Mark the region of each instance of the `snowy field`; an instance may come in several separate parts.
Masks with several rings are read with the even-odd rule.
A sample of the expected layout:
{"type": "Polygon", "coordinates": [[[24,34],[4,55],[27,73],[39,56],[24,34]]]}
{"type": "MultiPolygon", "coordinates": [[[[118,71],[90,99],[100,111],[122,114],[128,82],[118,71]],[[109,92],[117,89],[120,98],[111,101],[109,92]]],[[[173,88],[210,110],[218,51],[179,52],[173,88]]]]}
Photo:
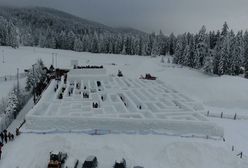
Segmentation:
{"type": "Polygon", "coordinates": [[[109,135],[97,136],[68,134],[45,135],[26,134],[19,136],[16,142],[8,144],[8,150],[4,154],[4,158],[0,163],[0,167],[16,168],[17,164],[21,168],[45,168],[49,159],[49,150],[68,152],[70,160],[79,159],[82,163],[88,155],[97,155],[99,163],[99,168],[111,168],[116,160],[119,161],[124,157],[126,159],[128,168],[131,168],[136,165],[144,166],[146,168],[227,168],[246,168],[248,163],[247,160],[237,158],[234,152],[232,153],[221,141],[192,139],[162,136],[146,135],[109,135]]]}
{"type": "MultiPolygon", "coordinates": [[[[215,123],[224,128],[226,142],[203,139],[173,137],[169,136],[147,135],[127,135],[119,134],[115,135],[111,134],[102,136],[93,136],[81,134],[53,134],[47,135],[23,134],[15,141],[4,146],[3,151],[3,158],[0,163],[0,167],[20,168],[33,167],[46,167],[50,150],[62,150],[69,153],[71,158],[76,158],[83,161],[87,155],[94,154],[98,156],[99,163],[103,168],[111,167],[114,161],[126,157],[129,167],[136,165],[147,167],[167,168],[165,167],[176,168],[180,167],[191,168],[197,167],[206,168],[212,167],[215,168],[244,168],[247,164],[247,158],[241,159],[236,156],[242,150],[247,157],[248,151],[247,141],[248,135],[247,131],[248,125],[246,120],[228,120],[208,118],[210,121],[215,123]],[[231,145],[235,145],[235,152],[231,151],[231,145]],[[37,157],[37,152],[42,154],[37,157]]],[[[29,67],[40,57],[48,67],[52,62],[52,53],[57,53],[57,67],[70,68],[70,59],[75,59],[79,60],[79,64],[103,65],[107,69],[108,73],[116,75],[119,68],[128,80],[135,81],[141,74],[150,73],[155,76],[165,83],[168,88],[173,88],[181,94],[190,98],[195,102],[199,102],[204,105],[205,110],[209,110],[214,113],[219,113],[223,112],[232,115],[236,113],[246,116],[248,105],[248,80],[238,77],[224,76],[220,77],[214,76],[209,76],[195,70],[166,63],[164,64],[160,63],[160,58],[156,58],[137,56],[128,56],[101,54],[80,53],[69,51],[35,48],[29,47],[20,48],[16,50],[4,47],[4,51],[6,63],[0,66],[0,74],[16,74],[16,68],[20,68],[20,72],[29,67]]],[[[157,90],[155,89],[148,93],[149,94],[157,90]]],[[[125,81],[121,81],[125,86],[125,81]]],[[[130,93],[135,95],[135,92],[130,93]]]]}

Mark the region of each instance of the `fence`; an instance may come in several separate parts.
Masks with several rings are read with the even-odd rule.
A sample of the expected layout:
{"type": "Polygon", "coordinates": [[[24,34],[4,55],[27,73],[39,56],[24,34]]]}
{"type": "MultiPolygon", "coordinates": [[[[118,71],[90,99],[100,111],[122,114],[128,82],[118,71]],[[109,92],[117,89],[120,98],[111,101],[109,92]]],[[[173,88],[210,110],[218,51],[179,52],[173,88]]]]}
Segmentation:
{"type": "Polygon", "coordinates": [[[220,118],[227,119],[238,120],[245,119],[243,120],[248,120],[248,115],[236,114],[238,113],[233,114],[221,112],[212,112],[208,111],[205,113],[203,114],[208,117],[220,118]]]}

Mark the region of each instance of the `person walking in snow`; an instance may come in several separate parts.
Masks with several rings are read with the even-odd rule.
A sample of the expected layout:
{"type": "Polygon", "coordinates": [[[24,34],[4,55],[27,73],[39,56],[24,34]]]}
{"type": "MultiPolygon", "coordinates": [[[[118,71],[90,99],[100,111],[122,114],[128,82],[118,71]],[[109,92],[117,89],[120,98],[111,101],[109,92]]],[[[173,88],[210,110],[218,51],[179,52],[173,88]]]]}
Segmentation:
{"type": "Polygon", "coordinates": [[[2,151],[3,143],[0,143],[0,159],[1,161],[2,151]]]}
{"type": "Polygon", "coordinates": [[[1,143],[3,143],[4,137],[4,136],[3,132],[0,133],[1,143]]]}
{"type": "Polygon", "coordinates": [[[4,139],[6,144],[8,142],[8,138],[7,140],[8,137],[7,134],[7,130],[6,129],[2,132],[4,132],[4,139]]]}
{"type": "Polygon", "coordinates": [[[14,134],[11,134],[11,140],[14,140],[14,134]]]}
{"type": "Polygon", "coordinates": [[[19,128],[16,128],[16,136],[19,136],[20,134],[19,128]]]}

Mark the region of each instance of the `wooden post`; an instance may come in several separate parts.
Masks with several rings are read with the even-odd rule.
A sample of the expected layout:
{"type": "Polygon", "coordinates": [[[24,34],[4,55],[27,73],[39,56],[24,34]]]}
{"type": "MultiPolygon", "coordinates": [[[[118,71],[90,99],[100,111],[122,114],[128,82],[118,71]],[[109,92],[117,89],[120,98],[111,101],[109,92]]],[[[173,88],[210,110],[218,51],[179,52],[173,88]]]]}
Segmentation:
{"type": "Polygon", "coordinates": [[[237,118],[237,114],[235,112],[234,119],[235,121],[237,118]]]}

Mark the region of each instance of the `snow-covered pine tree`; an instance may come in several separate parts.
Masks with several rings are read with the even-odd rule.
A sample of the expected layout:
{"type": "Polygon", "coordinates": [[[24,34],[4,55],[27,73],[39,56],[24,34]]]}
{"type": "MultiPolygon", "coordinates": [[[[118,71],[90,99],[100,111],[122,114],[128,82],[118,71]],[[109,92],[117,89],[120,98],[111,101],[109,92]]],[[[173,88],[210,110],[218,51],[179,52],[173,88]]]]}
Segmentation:
{"type": "Polygon", "coordinates": [[[227,23],[226,21],[223,25],[221,33],[222,39],[223,41],[223,38],[227,36],[229,32],[229,28],[227,24],[227,23]]]}
{"type": "Polygon", "coordinates": [[[225,72],[226,71],[225,73],[229,75],[232,75],[234,71],[233,68],[233,62],[236,52],[235,50],[236,46],[235,48],[236,44],[236,38],[234,33],[232,29],[229,34],[229,38],[230,50],[228,57],[226,59],[226,68],[225,72]]]}
{"type": "Polygon", "coordinates": [[[230,53],[230,41],[229,36],[226,36],[223,41],[222,43],[221,52],[219,63],[218,72],[219,75],[221,75],[225,74],[226,70],[227,66],[226,68],[226,62],[228,61],[226,61],[230,53]]]}
{"type": "Polygon", "coordinates": [[[82,52],[83,50],[83,42],[78,38],[76,38],[74,42],[74,51],[82,52]]]}
{"type": "Polygon", "coordinates": [[[160,50],[158,40],[157,38],[154,38],[152,45],[151,56],[154,57],[161,55],[160,54],[160,50]]]}
{"type": "Polygon", "coordinates": [[[208,74],[213,74],[213,64],[214,50],[209,50],[206,57],[204,62],[203,71],[207,73],[208,74]]]}
{"type": "Polygon", "coordinates": [[[173,63],[178,64],[179,64],[181,60],[179,59],[181,59],[183,46],[182,45],[182,41],[181,37],[178,37],[177,40],[176,44],[175,53],[173,59],[173,63]]]}
{"type": "MultiPolygon", "coordinates": [[[[221,48],[222,46],[221,39],[222,38],[218,37],[215,48],[214,49],[213,65],[213,73],[216,74],[220,75],[219,72],[220,61],[221,55],[221,48]]],[[[223,61],[222,59],[222,63],[223,65],[223,61]]]]}
{"type": "Polygon", "coordinates": [[[245,30],[244,37],[244,66],[245,74],[245,78],[248,78],[248,32],[246,31],[245,30]]]}
{"type": "Polygon", "coordinates": [[[36,63],[35,65],[34,63],[34,71],[33,68],[30,68],[28,73],[27,76],[26,84],[26,88],[28,91],[38,84],[39,82],[44,80],[45,78],[45,74],[43,61],[40,58],[36,63]]]}
{"type": "Polygon", "coordinates": [[[239,75],[241,73],[241,69],[244,56],[244,51],[243,38],[242,31],[239,31],[236,36],[235,41],[234,52],[232,62],[231,68],[232,66],[232,71],[233,75],[239,75]]]}
{"type": "Polygon", "coordinates": [[[192,67],[190,68],[195,68],[196,66],[197,59],[196,56],[197,58],[197,53],[196,48],[194,35],[193,37],[193,34],[189,40],[189,54],[187,66],[192,67]]]}
{"type": "Polygon", "coordinates": [[[202,26],[201,30],[199,32],[197,38],[198,36],[197,41],[196,47],[197,53],[197,61],[196,68],[200,69],[204,64],[205,57],[207,56],[207,48],[208,50],[207,40],[206,27],[204,26],[202,26]]]}
{"type": "Polygon", "coordinates": [[[172,32],[169,37],[169,53],[170,55],[174,55],[176,46],[176,38],[174,34],[172,32]]]}
{"type": "Polygon", "coordinates": [[[187,66],[189,65],[190,51],[190,47],[191,46],[187,45],[186,46],[184,49],[183,56],[183,60],[182,65],[187,66]]]}
{"type": "Polygon", "coordinates": [[[159,62],[164,63],[165,63],[164,56],[163,54],[161,57],[161,61],[159,62]]]}
{"type": "Polygon", "coordinates": [[[13,23],[11,21],[7,21],[6,19],[1,16],[0,17],[0,45],[5,46],[10,46],[14,48],[17,48],[19,45],[17,37],[17,30],[13,23]]]}
{"type": "Polygon", "coordinates": [[[14,90],[12,91],[11,91],[8,99],[8,103],[6,109],[5,108],[5,113],[6,115],[11,117],[12,119],[12,115],[14,119],[16,118],[19,104],[17,96],[15,90],[14,90]]]}

